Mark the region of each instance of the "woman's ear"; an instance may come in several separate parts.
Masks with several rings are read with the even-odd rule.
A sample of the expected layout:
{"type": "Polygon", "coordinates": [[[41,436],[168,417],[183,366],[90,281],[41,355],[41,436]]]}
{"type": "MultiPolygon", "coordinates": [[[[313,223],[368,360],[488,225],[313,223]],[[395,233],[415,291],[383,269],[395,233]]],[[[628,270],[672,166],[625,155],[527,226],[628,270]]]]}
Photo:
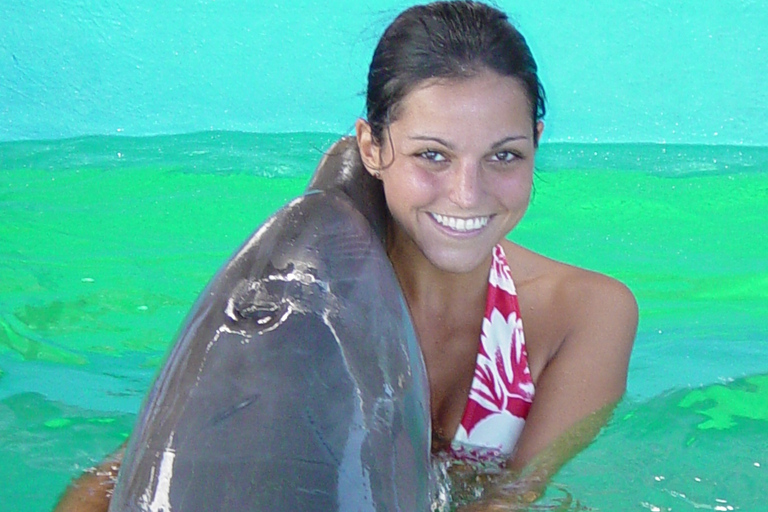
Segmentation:
{"type": "Polygon", "coordinates": [[[535,135],[535,147],[538,147],[539,142],[544,129],[544,124],[542,121],[538,121],[536,124],[534,137],[535,135]]]}
{"type": "Polygon", "coordinates": [[[355,126],[357,143],[362,161],[368,172],[376,178],[380,178],[381,162],[381,155],[380,146],[375,143],[371,129],[370,124],[366,121],[362,119],[357,119],[355,126]]]}

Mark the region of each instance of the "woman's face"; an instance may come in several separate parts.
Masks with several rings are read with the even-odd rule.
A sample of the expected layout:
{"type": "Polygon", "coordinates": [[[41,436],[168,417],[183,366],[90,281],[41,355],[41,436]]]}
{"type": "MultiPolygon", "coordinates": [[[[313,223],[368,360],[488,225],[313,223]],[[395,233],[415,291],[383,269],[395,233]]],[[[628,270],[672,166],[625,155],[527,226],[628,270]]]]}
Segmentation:
{"type": "Polygon", "coordinates": [[[358,138],[364,163],[371,173],[378,171],[383,183],[388,205],[395,222],[392,244],[414,244],[434,266],[445,271],[461,273],[471,271],[487,260],[493,247],[520,221],[529,204],[536,140],[531,121],[531,106],[523,88],[517,80],[487,71],[470,78],[426,82],[406,96],[398,108],[396,120],[391,123],[380,146],[373,143],[367,123],[358,122],[358,138]]]}

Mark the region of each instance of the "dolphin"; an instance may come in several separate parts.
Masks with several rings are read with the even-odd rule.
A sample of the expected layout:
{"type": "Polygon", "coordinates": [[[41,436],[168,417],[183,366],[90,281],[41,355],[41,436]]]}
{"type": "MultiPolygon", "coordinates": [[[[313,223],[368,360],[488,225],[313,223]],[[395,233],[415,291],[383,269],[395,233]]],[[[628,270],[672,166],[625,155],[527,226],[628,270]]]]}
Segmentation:
{"type": "Polygon", "coordinates": [[[364,171],[354,138],[343,138],[326,152],[305,192],[265,221],[213,278],[188,315],[139,414],[119,472],[109,511],[176,512],[249,511],[388,511],[419,512],[429,510],[433,483],[431,478],[429,393],[423,359],[402,293],[383,246],[388,217],[381,183],[364,171]]]}

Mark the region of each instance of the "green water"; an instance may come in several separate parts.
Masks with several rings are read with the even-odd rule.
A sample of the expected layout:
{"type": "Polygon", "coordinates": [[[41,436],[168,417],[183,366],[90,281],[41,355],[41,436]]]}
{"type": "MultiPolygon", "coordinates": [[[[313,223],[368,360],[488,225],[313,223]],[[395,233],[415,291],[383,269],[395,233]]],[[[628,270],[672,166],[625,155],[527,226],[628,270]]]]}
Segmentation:
{"type": "MultiPolygon", "coordinates": [[[[0,476],[0,511],[48,511],[71,476],[102,458],[129,434],[135,415],[166,350],[189,307],[215,271],[258,224],[289,199],[301,193],[320,154],[337,136],[328,134],[250,134],[219,132],[139,139],[108,137],[0,144],[0,476]]],[[[549,256],[610,274],[629,284],[642,308],[640,328],[630,370],[628,393],[610,424],[590,447],[560,472],[541,506],[610,511],[764,510],[762,495],[768,487],[768,273],[768,148],[675,146],[551,144],[541,147],[532,208],[511,238],[549,256]]]]}

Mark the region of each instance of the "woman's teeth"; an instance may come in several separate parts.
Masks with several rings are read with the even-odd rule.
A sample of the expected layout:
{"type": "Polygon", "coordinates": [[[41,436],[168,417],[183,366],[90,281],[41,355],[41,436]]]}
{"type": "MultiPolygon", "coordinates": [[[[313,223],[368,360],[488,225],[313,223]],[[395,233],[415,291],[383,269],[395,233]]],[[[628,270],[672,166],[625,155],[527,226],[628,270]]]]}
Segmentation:
{"type": "Polygon", "coordinates": [[[487,216],[471,218],[463,218],[451,217],[434,213],[431,213],[432,217],[441,225],[456,231],[464,232],[478,230],[485,226],[489,221],[490,217],[487,216]]]}

